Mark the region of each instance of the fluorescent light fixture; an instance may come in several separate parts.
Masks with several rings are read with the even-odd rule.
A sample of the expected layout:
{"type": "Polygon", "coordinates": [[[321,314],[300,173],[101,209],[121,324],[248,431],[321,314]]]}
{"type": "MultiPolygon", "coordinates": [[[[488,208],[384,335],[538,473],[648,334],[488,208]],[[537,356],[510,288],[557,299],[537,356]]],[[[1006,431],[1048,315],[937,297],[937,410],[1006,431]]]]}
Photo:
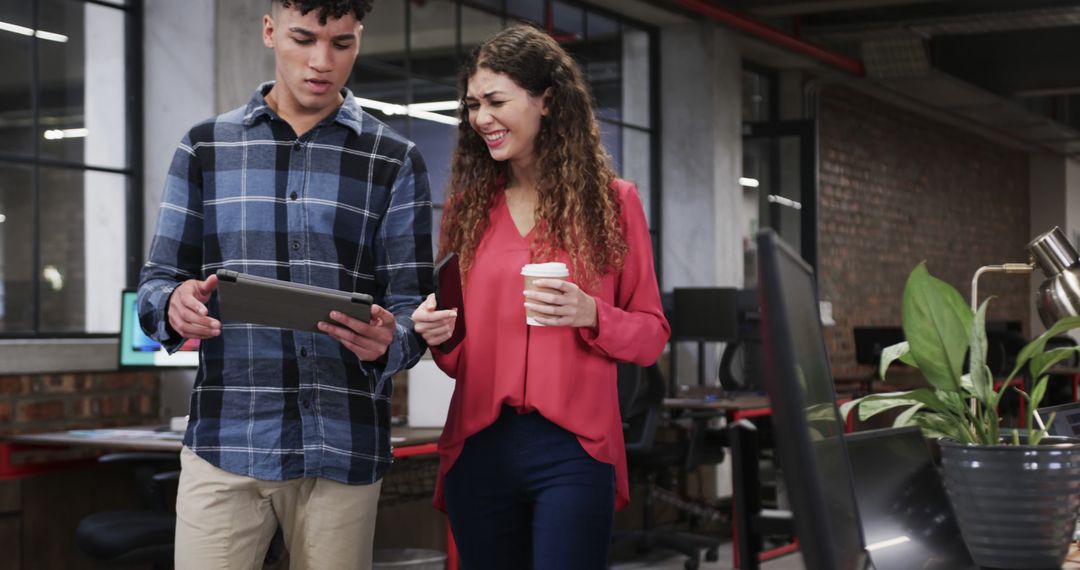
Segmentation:
{"type": "Polygon", "coordinates": [[[456,100],[449,100],[445,101],[439,101],[420,103],[416,103],[409,105],[409,108],[413,110],[428,111],[456,111],[460,105],[460,101],[456,100]]]}
{"type": "Polygon", "coordinates": [[[26,36],[35,36],[41,39],[62,43],[68,42],[68,36],[51,32],[40,30],[35,30],[26,27],[13,24],[6,22],[0,21],[0,31],[5,31],[26,36]]]}
{"type": "Polygon", "coordinates": [[[760,184],[758,179],[746,177],[741,177],[737,180],[741,186],[752,188],[757,188],[760,184]]]}
{"type": "Polygon", "coordinates": [[[0,223],[2,223],[6,221],[6,217],[4,214],[0,214],[0,223]]]}
{"type": "Polygon", "coordinates": [[[782,196],[769,194],[767,198],[767,202],[778,204],[782,206],[790,207],[797,210],[801,210],[801,203],[787,198],[782,196]]]}
{"type": "Polygon", "coordinates": [[[44,131],[44,138],[48,140],[58,140],[68,138],[85,138],[88,134],[88,129],[84,128],[74,128],[72,129],[52,129],[44,131]]]}
{"type": "MultiPolygon", "coordinates": [[[[407,105],[403,105],[390,103],[369,99],[359,97],[355,97],[357,103],[366,108],[377,110],[387,115],[407,115],[412,117],[455,126],[459,124],[458,118],[439,114],[430,110],[430,103],[426,103],[407,105]],[[422,105],[428,105],[429,107],[425,109],[422,105]]],[[[444,104],[444,102],[438,102],[437,103],[444,104]]]]}

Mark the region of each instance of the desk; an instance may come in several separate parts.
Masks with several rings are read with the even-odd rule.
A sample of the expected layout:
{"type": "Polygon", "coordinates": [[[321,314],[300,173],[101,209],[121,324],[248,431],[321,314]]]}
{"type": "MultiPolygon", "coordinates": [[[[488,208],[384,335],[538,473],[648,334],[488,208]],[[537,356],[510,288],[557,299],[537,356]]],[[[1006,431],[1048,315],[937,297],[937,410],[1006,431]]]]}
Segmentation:
{"type": "MultiPolygon", "coordinates": [[[[69,446],[99,448],[104,450],[153,451],[173,451],[178,453],[181,449],[183,434],[169,431],[163,431],[161,426],[138,426],[129,428],[108,428],[19,435],[5,437],[6,442],[20,446],[69,446]]],[[[435,453],[437,441],[442,430],[438,428],[424,428],[394,427],[391,433],[394,457],[405,457],[435,453]]],[[[17,467],[7,463],[0,463],[0,479],[6,473],[5,468],[17,467]]]]}
{"type": "Polygon", "coordinates": [[[743,418],[766,416],[771,413],[767,396],[762,395],[746,394],[748,395],[724,396],[718,396],[714,398],[701,399],[683,398],[664,398],[663,407],[667,409],[676,409],[692,411],[703,411],[719,413],[723,413],[730,423],[743,418]]]}
{"type": "MultiPolygon", "coordinates": [[[[7,436],[0,443],[0,480],[13,479],[75,466],[90,464],[92,460],[70,460],[12,465],[11,454],[16,451],[46,447],[69,447],[92,448],[101,450],[181,452],[182,444],[182,434],[163,430],[164,426],[138,426],[129,428],[109,428],[7,436]]],[[[437,441],[442,432],[441,428],[424,428],[394,427],[391,432],[394,458],[402,458],[435,454],[437,450],[437,441]]],[[[455,544],[447,522],[447,570],[458,570],[458,559],[455,544]]]]}
{"type": "MultiPolygon", "coordinates": [[[[717,415],[723,414],[729,426],[743,418],[757,418],[769,416],[771,412],[767,395],[741,394],[730,396],[719,396],[707,398],[664,398],[663,407],[670,410],[684,410],[693,413],[709,413],[717,415]]],[[[791,553],[798,549],[797,541],[760,552],[760,560],[765,561],[791,553]]],[[[737,569],[740,565],[738,548],[732,548],[732,563],[737,569]]],[[[732,524],[732,543],[737,545],[736,525],[732,524]]],[[[732,502],[732,521],[735,521],[734,502],[732,502]]]]}

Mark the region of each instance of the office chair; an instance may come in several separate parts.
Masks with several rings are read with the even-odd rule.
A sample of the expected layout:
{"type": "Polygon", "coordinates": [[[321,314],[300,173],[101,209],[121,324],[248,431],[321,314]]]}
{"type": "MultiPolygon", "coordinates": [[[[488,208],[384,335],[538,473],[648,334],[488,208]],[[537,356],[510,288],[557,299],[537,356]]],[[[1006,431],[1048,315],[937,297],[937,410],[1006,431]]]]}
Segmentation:
{"type": "Polygon", "coordinates": [[[644,368],[629,364],[618,364],[618,391],[628,465],[633,478],[645,483],[646,489],[643,500],[643,524],[641,530],[615,531],[612,543],[634,542],[640,551],[648,551],[654,546],[676,551],[686,556],[685,569],[690,570],[698,569],[703,550],[707,561],[717,561],[720,539],[667,530],[653,528],[654,522],[652,490],[657,484],[659,478],[674,468],[690,469],[709,462],[719,462],[723,455],[704,460],[705,455],[696,452],[705,439],[704,422],[695,422],[688,438],[672,442],[656,442],[655,437],[660,424],[663,400],[666,388],[664,379],[657,364],[644,368]]]}
{"type": "Polygon", "coordinates": [[[173,559],[173,547],[176,519],[174,510],[166,504],[164,487],[167,482],[179,479],[179,457],[176,453],[156,452],[131,452],[104,455],[98,459],[99,463],[135,462],[135,485],[143,509],[106,511],[88,515],[81,520],[76,530],[75,544],[88,556],[97,561],[112,564],[151,564],[155,569],[172,567],[173,559]]]}
{"type": "MultiPolygon", "coordinates": [[[[94,513],[83,518],[77,526],[75,540],[79,549],[93,560],[113,565],[150,564],[155,570],[169,568],[173,566],[176,516],[173,506],[168,502],[166,488],[169,483],[179,480],[179,457],[177,453],[159,452],[130,452],[104,455],[98,459],[99,463],[134,462],[136,490],[143,508],[139,510],[119,510],[94,513]]],[[[263,565],[273,565],[280,561],[285,551],[283,535],[280,527],[272,540],[263,565]]]]}

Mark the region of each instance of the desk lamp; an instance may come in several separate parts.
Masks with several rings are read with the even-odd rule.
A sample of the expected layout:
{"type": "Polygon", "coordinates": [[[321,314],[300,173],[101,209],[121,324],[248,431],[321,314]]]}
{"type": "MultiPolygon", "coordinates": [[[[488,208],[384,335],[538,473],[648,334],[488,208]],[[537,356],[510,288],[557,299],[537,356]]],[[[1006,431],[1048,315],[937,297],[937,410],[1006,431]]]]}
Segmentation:
{"type": "Polygon", "coordinates": [[[979,277],[985,272],[1002,272],[1010,274],[1031,274],[1037,266],[1041,269],[1046,278],[1040,286],[1036,298],[1036,306],[1043,324],[1048,328],[1063,317],[1080,315],[1080,255],[1071,245],[1060,228],[1056,227],[1034,238],[1027,246],[1032,261],[1026,263],[1007,263],[999,265],[990,265],[979,268],[973,276],[971,298],[972,310],[977,312],[977,285],[979,277]]]}

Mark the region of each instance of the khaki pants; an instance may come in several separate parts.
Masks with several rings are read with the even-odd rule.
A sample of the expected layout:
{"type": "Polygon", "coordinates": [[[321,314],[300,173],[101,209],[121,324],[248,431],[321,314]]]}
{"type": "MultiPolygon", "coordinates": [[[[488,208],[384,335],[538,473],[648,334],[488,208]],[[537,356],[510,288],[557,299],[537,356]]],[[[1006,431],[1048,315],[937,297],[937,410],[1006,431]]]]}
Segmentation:
{"type": "Polygon", "coordinates": [[[185,446],[181,453],[181,470],[177,501],[177,523],[175,545],[175,567],[179,570],[257,570],[262,567],[265,554],[279,522],[282,528],[292,570],[354,569],[369,570],[372,564],[372,546],[381,481],[371,485],[347,485],[321,478],[303,478],[285,481],[264,481],[227,472],[211,465],[185,446]]]}

